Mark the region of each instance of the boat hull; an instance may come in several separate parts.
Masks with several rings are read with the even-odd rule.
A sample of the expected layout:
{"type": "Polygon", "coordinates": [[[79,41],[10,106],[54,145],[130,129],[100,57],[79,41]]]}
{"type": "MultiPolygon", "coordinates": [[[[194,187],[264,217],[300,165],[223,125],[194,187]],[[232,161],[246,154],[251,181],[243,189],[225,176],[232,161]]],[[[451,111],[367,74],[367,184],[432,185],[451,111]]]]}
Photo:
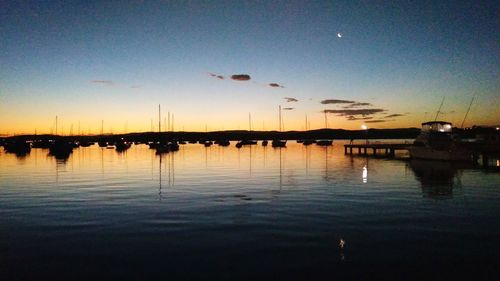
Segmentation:
{"type": "Polygon", "coordinates": [[[409,149],[411,159],[426,159],[430,160],[451,161],[468,161],[472,158],[469,152],[465,150],[458,149],[444,150],[440,150],[434,149],[430,147],[424,147],[414,146],[409,149]]]}

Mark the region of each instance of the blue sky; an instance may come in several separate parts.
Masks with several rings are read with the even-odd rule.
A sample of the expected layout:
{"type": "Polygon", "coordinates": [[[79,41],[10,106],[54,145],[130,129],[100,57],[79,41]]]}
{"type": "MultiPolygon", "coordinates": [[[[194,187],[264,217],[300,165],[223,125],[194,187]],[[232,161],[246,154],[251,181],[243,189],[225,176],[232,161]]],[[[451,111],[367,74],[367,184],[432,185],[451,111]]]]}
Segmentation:
{"type": "Polygon", "coordinates": [[[321,100],[334,99],[371,104],[362,108],[384,109],[382,113],[369,115],[329,114],[330,127],[355,129],[368,120],[371,126],[383,128],[417,126],[426,119],[433,119],[442,97],[446,97],[441,118],[460,124],[473,94],[478,95],[467,124],[499,124],[499,30],[498,25],[499,5],[491,1],[404,1],[390,3],[383,1],[140,1],[30,1],[10,2],[4,1],[0,7],[0,133],[31,132],[36,128],[48,131],[56,114],[68,126],[79,122],[92,131],[100,130],[100,120],[105,120],[109,130],[121,131],[126,123],[130,131],[150,130],[150,118],[157,118],[157,104],[175,114],[178,129],[192,130],[217,129],[248,129],[248,111],[252,113],[255,128],[275,129],[278,105],[295,108],[284,113],[287,129],[302,129],[306,113],[314,128],[324,127],[322,109],[343,110],[346,103],[321,104],[321,100]],[[249,74],[250,81],[236,81],[229,78],[234,74],[249,74]],[[300,101],[287,103],[284,97],[294,97],[300,101]],[[213,77],[209,73],[225,76],[223,80],[213,77]],[[285,87],[269,87],[271,82],[285,87]],[[404,115],[392,118],[384,118],[393,114],[404,115]]]}

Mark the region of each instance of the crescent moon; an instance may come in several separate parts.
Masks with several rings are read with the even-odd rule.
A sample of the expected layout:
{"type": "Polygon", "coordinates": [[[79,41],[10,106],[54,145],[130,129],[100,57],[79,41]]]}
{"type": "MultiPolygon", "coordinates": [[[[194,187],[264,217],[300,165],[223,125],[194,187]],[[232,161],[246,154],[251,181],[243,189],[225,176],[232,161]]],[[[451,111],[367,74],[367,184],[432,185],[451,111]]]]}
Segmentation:
{"type": "Polygon", "coordinates": [[[340,38],[342,38],[342,34],[341,33],[337,33],[337,37],[340,38]]]}

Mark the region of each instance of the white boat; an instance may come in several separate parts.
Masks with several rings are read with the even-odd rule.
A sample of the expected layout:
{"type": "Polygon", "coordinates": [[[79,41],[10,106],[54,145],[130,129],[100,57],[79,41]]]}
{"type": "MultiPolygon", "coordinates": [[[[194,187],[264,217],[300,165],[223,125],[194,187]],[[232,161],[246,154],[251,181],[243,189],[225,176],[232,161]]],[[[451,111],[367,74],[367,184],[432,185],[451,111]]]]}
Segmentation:
{"type": "Polygon", "coordinates": [[[466,149],[462,147],[453,139],[452,130],[452,124],[444,121],[432,121],[428,122],[422,123],[422,129],[420,135],[415,140],[413,145],[409,149],[410,157],[416,159],[442,160],[443,161],[467,161],[471,159],[471,155],[466,149]]]}

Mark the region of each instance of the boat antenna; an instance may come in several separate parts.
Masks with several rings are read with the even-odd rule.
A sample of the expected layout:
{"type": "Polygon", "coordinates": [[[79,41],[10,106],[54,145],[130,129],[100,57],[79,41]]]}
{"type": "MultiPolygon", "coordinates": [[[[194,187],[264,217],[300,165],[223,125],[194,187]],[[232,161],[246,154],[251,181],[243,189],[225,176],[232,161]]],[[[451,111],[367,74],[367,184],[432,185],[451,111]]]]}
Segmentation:
{"type": "Polygon", "coordinates": [[[445,96],[443,96],[443,98],[439,107],[438,111],[436,112],[436,116],[434,121],[436,121],[440,112],[441,112],[441,109],[443,105],[445,98],[445,96]]]}
{"type": "Polygon", "coordinates": [[[462,122],[461,127],[462,129],[464,125],[464,123],[467,117],[472,105],[475,98],[475,93],[472,98],[467,111],[462,122]]]}

